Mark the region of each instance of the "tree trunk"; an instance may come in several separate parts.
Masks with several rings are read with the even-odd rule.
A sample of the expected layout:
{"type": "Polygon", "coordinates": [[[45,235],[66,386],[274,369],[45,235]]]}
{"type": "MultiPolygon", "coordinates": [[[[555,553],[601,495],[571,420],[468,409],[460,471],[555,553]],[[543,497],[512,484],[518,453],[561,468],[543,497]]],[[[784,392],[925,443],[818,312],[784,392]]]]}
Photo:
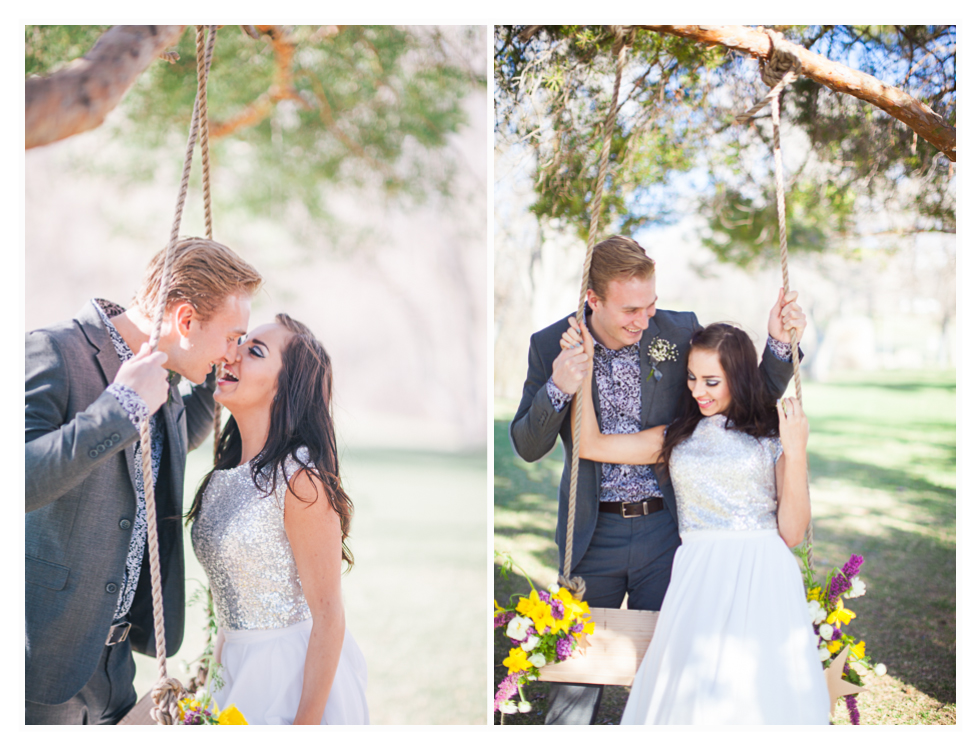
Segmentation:
{"type": "MultiPolygon", "coordinates": [[[[802,63],[802,74],[835,91],[861,99],[881,109],[902,122],[948,157],[953,163],[956,159],[956,131],[926,105],[900,90],[884,83],[871,75],[857,71],[797,45],[786,42],[788,48],[802,63]]],[[[767,57],[772,49],[769,37],[762,29],[743,26],[642,25],[637,28],[686,37],[706,44],[719,45],[757,57],[767,57]]]]}
{"type": "Polygon", "coordinates": [[[69,67],[44,78],[28,78],[25,83],[25,144],[27,149],[48,144],[100,126],[108,113],[113,110],[138,76],[167,48],[178,40],[185,26],[114,26],[105,33],[85,56],[73,62],[69,67]]]}

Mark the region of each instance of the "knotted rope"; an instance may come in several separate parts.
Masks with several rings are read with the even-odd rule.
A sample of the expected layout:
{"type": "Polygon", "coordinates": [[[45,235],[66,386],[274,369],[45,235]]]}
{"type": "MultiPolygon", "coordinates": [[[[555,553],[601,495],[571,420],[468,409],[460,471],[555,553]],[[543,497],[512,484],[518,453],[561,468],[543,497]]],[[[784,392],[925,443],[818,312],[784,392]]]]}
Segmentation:
{"type": "MultiPolygon", "coordinates": [[[[799,57],[789,48],[796,46],[783,38],[780,33],[770,30],[765,30],[770,40],[770,52],[768,60],[759,60],[762,81],[772,89],[746,112],[735,119],[740,123],[747,122],[770,103],[773,127],[773,150],[775,166],[778,230],[780,249],[780,260],[785,294],[789,292],[788,258],[783,170],[780,141],[780,96],[786,86],[797,79],[802,67],[799,57]]],[[[796,329],[789,329],[794,380],[797,400],[802,404],[802,394],[796,329]]],[[[813,539],[813,529],[811,518],[805,533],[804,544],[810,549],[813,539]]]]}
{"type": "MultiPolygon", "coordinates": [[[[150,418],[142,420],[140,435],[142,455],[142,469],[147,519],[147,535],[153,608],[156,657],[159,677],[151,692],[153,704],[149,714],[157,724],[175,724],[179,717],[178,702],[184,690],[179,681],[167,676],[165,627],[160,568],[157,517],[151,455],[150,418]]],[[[203,49],[203,26],[197,26],[196,49],[198,64],[198,89],[186,152],[173,225],[161,275],[156,308],[149,342],[150,350],[155,351],[159,341],[172,273],[172,258],[177,241],[188,185],[194,146],[202,124],[203,140],[201,144],[206,142],[206,84],[215,40],[216,26],[210,26],[205,53],[203,49]]],[[[208,237],[211,232],[208,200],[206,205],[208,237]]],[[[208,192],[208,164],[204,176],[205,193],[208,192]]],[[[207,157],[204,149],[205,165],[207,157]]]]}
{"type": "MultiPolygon", "coordinates": [[[[616,60],[616,70],[611,105],[603,125],[603,141],[598,174],[590,207],[590,222],[581,288],[577,311],[577,320],[583,324],[591,261],[601,213],[603,191],[607,173],[612,134],[616,123],[619,92],[627,47],[633,43],[636,30],[621,26],[610,26],[615,33],[613,49],[616,60]]],[[[576,408],[573,424],[569,497],[566,540],[563,571],[558,580],[576,599],[583,600],[585,593],[585,581],[579,576],[571,577],[579,461],[579,444],[581,429],[581,409],[576,408]]],[[[583,384],[576,393],[577,400],[581,395],[583,384]]]]}
{"type": "MultiPolygon", "coordinates": [[[[778,231],[780,250],[780,260],[785,294],[789,293],[788,257],[783,169],[780,141],[780,97],[785,87],[797,79],[802,67],[799,57],[788,48],[792,45],[777,32],[766,30],[770,40],[770,52],[768,60],[759,60],[762,81],[772,89],[746,112],[735,119],[739,123],[746,123],[767,105],[771,104],[773,128],[773,151],[775,167],[778,231]]],[[[790,339],[794,379],[797,399],[802,403],[802,398],[797,337],[795,329],[790,329],[790,339]]]]}

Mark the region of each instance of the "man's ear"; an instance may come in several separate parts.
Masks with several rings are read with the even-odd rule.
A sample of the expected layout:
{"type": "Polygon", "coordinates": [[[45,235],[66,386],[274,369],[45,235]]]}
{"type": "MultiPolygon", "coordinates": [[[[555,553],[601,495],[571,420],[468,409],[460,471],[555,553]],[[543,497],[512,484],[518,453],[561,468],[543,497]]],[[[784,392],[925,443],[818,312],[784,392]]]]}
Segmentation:
{"type": "Polygon", "coordinates": [[[591,309],[595,310],[597,309],[597,305],[600,301],[598,297],[592,288],[588,288],[586,294],[586,298],[589,305],[591,309]]]}
{"type": "Polygon", "coordinates": [[[190,302],[183,301],[176,304],[173,313],[176,329],[180,336],[184,338],[188,337],[191,327],[192,321],[198,321],[199,317],[197,312],[190,302]]]}

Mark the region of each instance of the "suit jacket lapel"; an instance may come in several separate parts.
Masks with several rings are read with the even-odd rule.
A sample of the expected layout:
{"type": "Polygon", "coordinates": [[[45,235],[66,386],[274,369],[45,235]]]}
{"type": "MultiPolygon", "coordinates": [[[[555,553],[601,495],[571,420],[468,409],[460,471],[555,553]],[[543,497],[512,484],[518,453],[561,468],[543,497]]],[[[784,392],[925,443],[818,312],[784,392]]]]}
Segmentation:
{"type": "Polygon", "coordinates": [[[649,427],[649,417],[657,384],[657,380],[651,375],[651,364],[647,353],[650,342],[661,332],[653,317],[648,320],[648,327],[641,338],[639,346],[639,355],[641,386],[641,424],[643,428],[649,427]]]}

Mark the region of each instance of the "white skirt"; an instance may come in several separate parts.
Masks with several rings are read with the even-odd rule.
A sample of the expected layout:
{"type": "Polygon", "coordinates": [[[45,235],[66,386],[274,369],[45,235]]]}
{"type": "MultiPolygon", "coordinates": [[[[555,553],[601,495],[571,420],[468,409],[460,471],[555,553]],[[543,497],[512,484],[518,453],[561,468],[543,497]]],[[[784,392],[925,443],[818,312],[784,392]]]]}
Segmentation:
{"type": "Polygon", "coordinates": [[[830,721],[828,692],[808,611],[798,563],[776,530],[754,531],[704,531],[685,534],[675,556],[671,579],[651,643],[635,678],[621,724],[826,724],[830,721]]]}
{"type": "MultiPolygon", "coordinates": [[[[312,625],[310,618],[289,627],[263,630],[224,631],[225,639],[221,654],[223,687],[214,693],[214,700],[221,709],[234,705],[239,709],[249,724],[291,725],[294,721],[301,695],[304,666],[312,625]]],[[[350,632],[346,628],[341,654],[321,723],[334,725],[369,724],[365,694],[367,675],[365,659],[350,632]]]]}

